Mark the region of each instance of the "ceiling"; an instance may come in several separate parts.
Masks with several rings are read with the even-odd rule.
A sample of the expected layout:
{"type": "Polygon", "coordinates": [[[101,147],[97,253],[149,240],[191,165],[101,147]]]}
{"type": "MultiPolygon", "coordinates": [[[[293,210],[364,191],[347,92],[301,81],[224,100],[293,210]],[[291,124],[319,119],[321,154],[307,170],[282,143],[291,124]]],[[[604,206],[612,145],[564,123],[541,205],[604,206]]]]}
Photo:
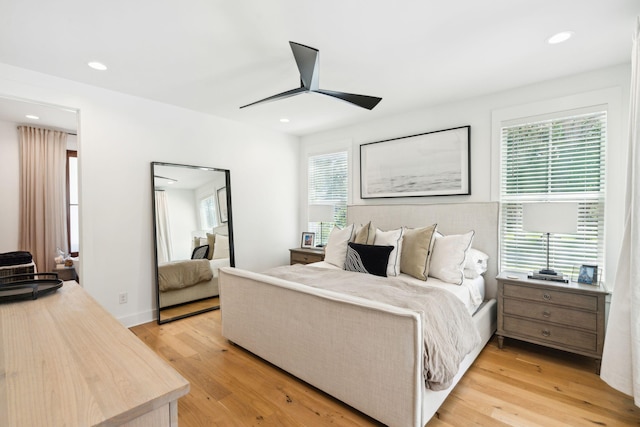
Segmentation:
{"type": "Polygon", "coordinates": [[[3,0],[0,4],[0,62],[53,75],[295,135],[304,135],[422,108],[600,68],[630,62],[631,38],[640,6],[639,0],[403,0],[389,1],[341,0],[185,0],[181,1],[127,0],[96,1],[76,0],[45,1],[3,0]],[[372,112],[319,94],[306,94],[240,110],[240,106],[299,86],[299,74],[288,43],[292,40],[320,50],[320,88],[383,97],[382,101],[372,112]],[[545,39],[564,29],[576,33],[569,41],[556,45],[547,44],[545,39]],[[109,66],[107,71],[94,71],[87,66],[88,61],[99,61],[109,66]],[[278,121],[286,116],[290,123],[278,121]]]}

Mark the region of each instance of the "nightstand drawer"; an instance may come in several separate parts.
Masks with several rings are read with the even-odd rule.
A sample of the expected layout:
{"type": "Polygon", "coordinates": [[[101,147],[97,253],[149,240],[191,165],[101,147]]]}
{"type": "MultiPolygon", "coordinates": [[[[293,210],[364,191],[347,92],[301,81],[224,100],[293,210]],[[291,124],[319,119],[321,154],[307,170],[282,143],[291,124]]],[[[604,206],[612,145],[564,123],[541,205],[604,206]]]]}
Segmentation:
{"type": "Polygon", "coordinates": [[[584,294],[579,294],[548,289],[537,288],[505,283],[503,290],[503,296],[531,300],[531,301],[542,302],[590,310],[595,312],[598,308],[598,297],[584,294]]]}
{"type": "Polygon", "coordinates": [[[294,249],[290,249],[290,264],[305,264],[317,262],[320,262],[324,260],[324,251],[320,250],[312,250],[294,249]]]}
{"type": "Polygon", "coordinates": [[[545,322],[551,322],[564,325],[576,327],[595,332],[597,331],[597,314],[593,312],[576,310],[543,303],[524,301],[505,298],[503,302],[504,307],[503,312],[507,314],[524,317],[545,322]]]}
{"type": "Polygon", "coordinates": [[[558,345],[563,348],[568,347],[583,351],[594,352],[598,351],[597,342],[597,334],[566,328],[562,326],[555,325],[523,319],[514,318],[509,316],[505,316],[503,327],[505,333],[512,334],[516,337],[521,336],[536,341],[540,341],[558,345]]]}

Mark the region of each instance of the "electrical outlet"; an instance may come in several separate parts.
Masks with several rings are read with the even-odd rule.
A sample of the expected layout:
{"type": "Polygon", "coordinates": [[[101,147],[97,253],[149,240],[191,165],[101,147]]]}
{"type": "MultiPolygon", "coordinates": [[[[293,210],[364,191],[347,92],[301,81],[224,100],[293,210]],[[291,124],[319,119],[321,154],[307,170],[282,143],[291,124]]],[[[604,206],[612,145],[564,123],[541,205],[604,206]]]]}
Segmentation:
{"type": "Polygon", "coordinates": [[[119,296],[119,304],[123,304],[127,303],[128,297],[127,293],[126,292],[124,293],[120,293],[119,296]]]}

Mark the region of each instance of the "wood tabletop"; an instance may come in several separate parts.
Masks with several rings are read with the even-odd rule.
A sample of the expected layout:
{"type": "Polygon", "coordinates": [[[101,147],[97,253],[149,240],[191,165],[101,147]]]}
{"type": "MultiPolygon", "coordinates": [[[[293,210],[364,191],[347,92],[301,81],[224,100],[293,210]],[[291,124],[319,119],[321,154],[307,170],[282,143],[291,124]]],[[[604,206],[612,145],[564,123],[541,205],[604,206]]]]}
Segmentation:
{"type": "Polygon", "coordinates": [[[66,282],[58,291],[35,300],[0,304],[0,426],[68,426],[121,425],[176,401],[189,392],[189,383],[105,310],[82,288],[74,282],[66,282]]]}

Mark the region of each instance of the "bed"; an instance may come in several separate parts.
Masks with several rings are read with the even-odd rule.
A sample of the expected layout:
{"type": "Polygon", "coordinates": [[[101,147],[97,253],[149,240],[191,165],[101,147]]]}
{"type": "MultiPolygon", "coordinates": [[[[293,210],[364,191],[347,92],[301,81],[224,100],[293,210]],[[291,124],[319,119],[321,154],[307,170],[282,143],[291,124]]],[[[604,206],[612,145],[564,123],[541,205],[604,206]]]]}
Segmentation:
{"type": "Polygon", "coordinates": [[[432,417],[496,330],[496,311],[498,232],[498,203],[468,203],[433,205],[361,205],[348,207],[348,223],[365,224],[370,221],[379,229],[391,230],[400,226],[417,227],[438,223],[437,229],[446,236],[475,231],[472,247],[488,255],[486,271],[482,276],[484,284],[483,300],[475,309],[471,320],[480,338],[462,360],[453,376],[440,391],[430,387],[424,376],[425,363],[423,315],[414,310],[327,289],[310,286],[280,277],[231,268],[222,268],[219,279],[223,336],[231,341],[388,426],[423,426],[432,417]]]}
{"type": "Polygon", "coordinates": [[[158,269],[159,295],[159,307],[164,308],[212,297],[219,295],[219,272],[220,268],[229,266],[229,258],[204,260],[188,260],[159,264],[158,269]],[[192,274],[188,272],[184,275],[190,279],[182,282],[182,285],[172,286],[165,286],[165,277],[170,276],[176,277],[175,271],[177,266],[183,267],[187,272],[197,268],[198,272],[205,268],[210,273],[206,276],[192,274]]]}
{"type": "Polygon", "coordinates": [[[158,263],[158,276],[159,308],[165,308],[213,297],[219,296],[219,274],[220,268],[230,266],[228,235],[209,233],[205,237],[195,236],[192,246],[192,259],[158,263]],[[199,250],[207,249],[203,252],[199,250]]]}

